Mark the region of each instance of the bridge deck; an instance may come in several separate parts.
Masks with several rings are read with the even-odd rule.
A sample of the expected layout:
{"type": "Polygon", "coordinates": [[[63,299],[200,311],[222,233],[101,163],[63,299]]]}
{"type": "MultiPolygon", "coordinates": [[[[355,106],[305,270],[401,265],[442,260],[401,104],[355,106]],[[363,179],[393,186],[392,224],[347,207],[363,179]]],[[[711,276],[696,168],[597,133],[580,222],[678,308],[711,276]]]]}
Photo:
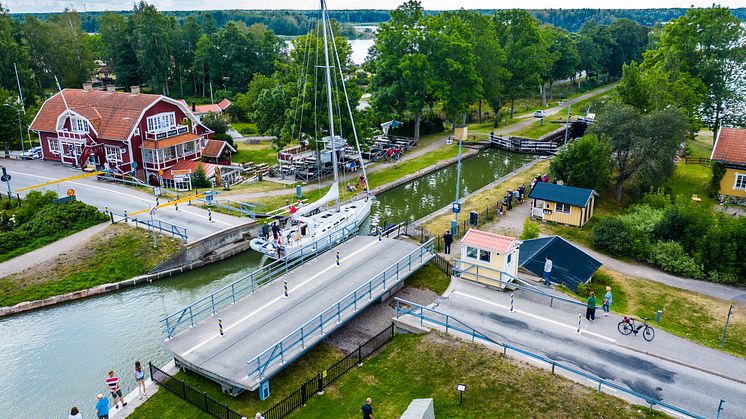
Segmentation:
{"type": "MultiPolygon", "coordinates": [[[[187,367],[216,381],[242,389],[255,390],[260,383],[259,377],[248,377],[250,368],[247,362],[256,358],[302,326],[339,302],[378,275],[386,271],[390,278],[389,283],[393,286],[390,267],[417,250],[418,246],[408,242],[384,238],[382,242],[373,237],[355,237],[258,290],[231,306],[179,333],[164,343],[178,361],[187,367]],[[283,280],[288,280],[289,298],[283,297],[283,280]],[[217,318],[222,318],[225,336],[220,337],[217,318]],[[335,250],[340,252],[341,266],[336,266],[335,250]]],[[[307,338],[306,342],[284,358],[282,364],[295,358],[319,340],[324,333],[319,333],[318,339],[307,338]]],[[[424,259],[418,258],[411,257],[410,266],[401,272],[401,280],[433,257],[428,254],[424,259]]],[[[262,372],[262,379],[268,378],[283,367],[279,359],[262,372]]],[[[379,298],[385,291],[374,286],[370,301],[379,298]]],[[[348,312],[340,317],[341,323],[354,315],[348,312]]],[[[323,332],[329,332],[327,326],[323,326],[323,332]]],[[[328,317],[325,313],[324,323],[328,317]]]]}

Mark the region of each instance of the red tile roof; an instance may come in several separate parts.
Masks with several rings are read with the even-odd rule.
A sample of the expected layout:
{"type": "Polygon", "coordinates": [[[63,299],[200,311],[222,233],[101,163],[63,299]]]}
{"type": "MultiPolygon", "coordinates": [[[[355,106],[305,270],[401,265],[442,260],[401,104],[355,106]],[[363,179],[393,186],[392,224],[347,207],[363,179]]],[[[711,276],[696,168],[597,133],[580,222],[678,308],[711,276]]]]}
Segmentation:
{"type": "Polygon", "coordinates": [[[746,164],[746,129],[724,127],[721,129],[711,156],[711,160],[727,163],[746,164]]]}
{"type": "Polygon", "coordinates": [[[471,246],[486,250],[495,251],[501,253],[506,253],[512,249],[518,240],[512,237],[499,235],[494,233],[477,230],[472,228],[473,229],[468,230],[462,240],[462,244],[471,246]]]}
{"type": "Polygon", "coordinates": [[[79,89],[64,89],[62,93],[58,93],[44,103],[29,129],[36,131],[55,132],[57,119],[65,110],[65,105],[62,99],[62,94],[70,109],[90,120],[99,137],[103,138],[123,141],[128,138],[144,109],[159,99],[162,96],[149,94],[134,94],[122,92],[112,92],[93,90],[88,91],[79,89]]]}
{"type": "Polygon", "coordinates": [[[183,160],[176,163],[169,169],[165,170],[162,176],[165,179],[173,179],[175,174],[191,174],[195,172],[198,165],[202,166],[207,177],[209,178],[213,177],[215,173],[215,169],[218,165],[203,162],[187,160],[183,160]]]}
{"type": "Polygon", "coordinates": [[[218,158],[222,153],[225,147],[228,146],[231,150],[235,152],[235,149],[229,145],[226,141],[218,140],[207,140],[207,143],[204,148],[202,154],[204,157],[213,158],[218,158]]]}
{"type": "Polygon", "coordinates": [[[223,111],[227,108],[233,104],[230,100],[226,99],[221,100],[218,104],[197,104],[189,106],[186,101],[182,99],[181,102],[196,114],[206,114],[210,112],[219,113],[223,111]]]}
{"type": "Polygon", "coordinates": [[[178,135],[172,137],[160,140],[147,140],[143,141],[143,148],[152,149],[159,149],[172,146],[178,144],[187,143],[185,142],[193,141],[196,139],[201,138],[201,135],[192,133],[188,133],[184,134],[178,135]]]}

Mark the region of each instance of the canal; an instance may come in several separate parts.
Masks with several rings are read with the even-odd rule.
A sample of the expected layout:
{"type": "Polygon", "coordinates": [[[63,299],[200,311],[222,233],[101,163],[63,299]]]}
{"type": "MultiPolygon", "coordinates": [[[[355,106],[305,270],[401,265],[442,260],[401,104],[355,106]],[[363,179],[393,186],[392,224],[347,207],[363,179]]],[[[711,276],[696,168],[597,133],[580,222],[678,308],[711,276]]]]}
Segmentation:
{"type": "MultiPolygon", "coordinates": [[[[105,393],[104,377],[109,369],[114,369],[122,380],[124,391],[134,389],[133,366],[135,359],[163,366],[170,358],[160,342],[163,336],[159,320],[164,316],[249,273],[265,262],[255,252],[246,252],[228,260],[146,286],[142,286],[11,317],[0,319],[0,363],[5,369],[0,377],[0,416],[14,418],[65,417],[74,404],[87,416],[92,416],[96,393],[105,393]]],[[[455,194],[456,165],[453,165],[379,195],[373,211],[383,222],[391,223],[418,219],[452,202],[455,194]]],[[[487,150],[463,162],[461,185],[462,196],[482,187],[528,161],[530,157],[497,150],[487,150]]]]}

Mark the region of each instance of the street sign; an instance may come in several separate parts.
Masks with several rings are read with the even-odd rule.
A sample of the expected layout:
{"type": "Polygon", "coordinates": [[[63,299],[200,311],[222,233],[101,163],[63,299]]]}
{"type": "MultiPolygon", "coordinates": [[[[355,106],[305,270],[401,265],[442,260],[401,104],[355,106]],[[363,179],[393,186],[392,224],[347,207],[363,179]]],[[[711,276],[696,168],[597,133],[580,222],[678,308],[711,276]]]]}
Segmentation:
{"type": "Polygon", "coordinates": [[[7,174],[0,176],[0,181],[5,182],[7,182],[11,180],[11,175],[7,174]]]}
{"type": "Polygon", "coordinates": [[[452,212],[457,214],[460,213],[461,209],[461,204],[457,202],[454,202],[452,205],[452,212]]]}
{"type": "Polygon", "coordinates": [[[67,193],[67,196],[71,197],[75,195],[75,193],[74,189],[68,189],[66,193],[67,193]]]}
{"type": "Polygon", "coordinates": [[[162,176],[164,172],[161,168],[160,170],[158,170],[159,177],[160,176],[162,176]]]}
{"type": "Polygon", "coordinates": [[[153,192],[155,196],[160,196],[161,192],[161,191],[160,187],[157,186],[153,188],[153,192]]]}
{"type": "Polygon", "coordinates": [[[136,170],[138,166],[137,162],[134,162],[134,160],[131,164],[132,169],[135,170],[136,170]]]}

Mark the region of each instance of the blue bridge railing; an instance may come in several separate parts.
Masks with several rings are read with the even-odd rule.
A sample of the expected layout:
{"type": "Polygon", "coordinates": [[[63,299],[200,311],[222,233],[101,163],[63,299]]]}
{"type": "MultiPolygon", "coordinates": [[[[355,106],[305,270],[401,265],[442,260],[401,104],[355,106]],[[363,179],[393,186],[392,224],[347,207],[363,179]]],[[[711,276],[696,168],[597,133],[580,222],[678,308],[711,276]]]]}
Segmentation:
{"type": "Polygon", "coordinates": [[[532,359],[540,361],[551,367],[552,373],[557,369],[571,373],[595,383],[597,391],[601,392],[603,387],[619,391],[627,395],[645,402],[651,410],[657,406],[687,417],[699,419],[704,419],[704,417],[693,413],[687,410],[655,399],[612,382],[556,361],[509,344],[498,342],[485,335],[452,316],[407,300],[396,297],[395,302],[396,317],[399,318],[407,315],[418,318],[421,326],[426,322],[437,327],[444,328],[445,333],[457,332],[470,338],[472,344],[476,340],[499,346],[503,349],[503,354],[507,356],[510,351],[532,359]]]}
{"type": "Polygon", "coordinates": [[[259,288],[273,282],[273,280],[295,268],[304,264],[315,257],[354,236],[357,230],[354,223],[350,223],[311,243],[295,250],[286,256],[260,268],[245,276],[221,288],[207,296],[161,319],[162,326],[167,339],[171,338],[182,329],[194,325],[203,319],[213,315],[226,306],[233,304],[246,295],[253,293],[259,288]]]}
{"type": "Polygon", "coordinates": [[[433,249],[434,239],[431,239],[400,259],[364,284],[323,311],[254,358],[247,361],[249,370],[248,374],[249,380],[257,384],[265,379],[267,371],[291,361],[299,356],[308,348],[323,338],[323,336],[333,331],[341,325],[343,321],[352,316],[357,310],[365,307],[388,290],[397,285],[407,276],[401,272],[411,272],[415,263],[415,269],[428,261],[434,256],[433,249]]]}
{"type": "Polygon", "coordinates": [[[137,227],[145,228],[149,231],[153,231],[154,228],[159,233],[166,235],[171,235],[172,238],[180,238],[185,244],[188,239],[187,229],[161,220],[152,220],[148,218],[144,219],[140,219],[136,217],[132,217],[124,214],[118,214],[108,210],[112,223],[123,222],[131,222],[137,227]]]}

